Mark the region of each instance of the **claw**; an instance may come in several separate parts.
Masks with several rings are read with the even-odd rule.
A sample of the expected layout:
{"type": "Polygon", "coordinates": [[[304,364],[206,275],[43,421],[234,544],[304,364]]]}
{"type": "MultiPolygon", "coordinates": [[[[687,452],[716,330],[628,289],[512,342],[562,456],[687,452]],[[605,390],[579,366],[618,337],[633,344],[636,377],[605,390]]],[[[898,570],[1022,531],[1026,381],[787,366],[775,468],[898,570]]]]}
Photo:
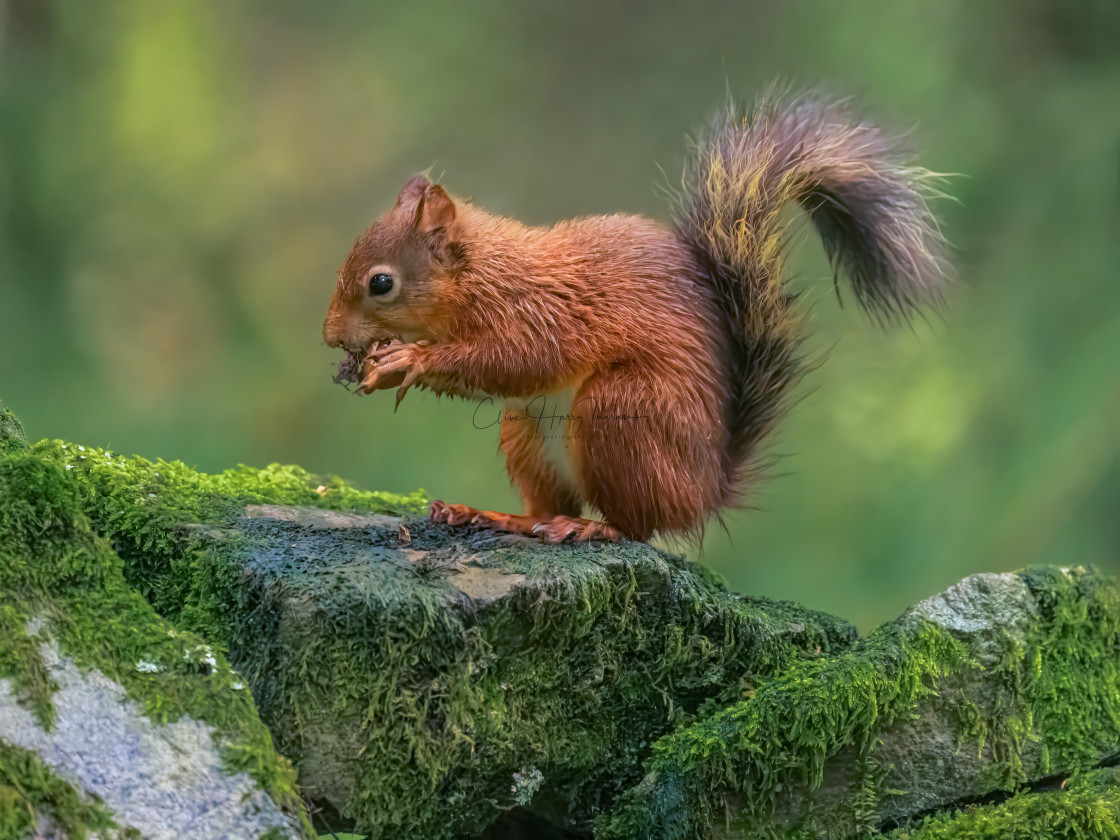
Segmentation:
{"type": "Polygon", "coordinates": [[[594,540],[602,540],[613,541],[623,539],[621,532],[616,528],[606,523],[563,516],[557,516],[550,520],[537,523],[532,528],[532,533],[540,537],[544,543],[559,544],[570,538],[577,542],[586,542],[594,540]]]}
{"type": "Polygon", "coordinates": [[[432,522],[452,526],[466,525],[472,516],[477,511],[464,505],[443,503],[442,501],[432,501],[429,510],[429,517],[432,522]]]}
{"type": "Polygon", "coordinates": [[[577,542],[585,542],[593,540],[620,540],[625,538],[617,528],[607,523],[565,516],[557,516],[544,519],[529,515],[514,515],[474,509],[465,505],[444,503],[440,501],[433,501],[430,506],[429,515],[432,522],[452,526],[467,526],[490,529],[502,532],[536,536],[545,543],[558,544],[570,538],[577,542]]]}
{"type": "Polygon", "coordinates": [[[410,367],[401,386],[402,389],[406,390],[413,385],[422,374],[423,370],[422,365],[416,364],[410,367]]]}
{"type": "Polygon", "coordinates": [[[419,366],[414,366],[409,368],[404,380],[399,388],[398,387],[394,408],[395,413],[405,395],[411,387],[421,375],[423,371],[419,366]]]}
{"type": "Polygon", "coordinates": [[[575,529],[569,524],[559,525],[554,521],[539,523],[533,526],[532,530],[534,534],[540,537],[543,542],[550,544],[558,544],[564,541],[575,529]]]}
{"type": "Polygon", "coordinates": [[[407,385],[402,385],[397,391],[394,406],[394,412],[395,414],[405,395],[409,389],[407,385]]]}

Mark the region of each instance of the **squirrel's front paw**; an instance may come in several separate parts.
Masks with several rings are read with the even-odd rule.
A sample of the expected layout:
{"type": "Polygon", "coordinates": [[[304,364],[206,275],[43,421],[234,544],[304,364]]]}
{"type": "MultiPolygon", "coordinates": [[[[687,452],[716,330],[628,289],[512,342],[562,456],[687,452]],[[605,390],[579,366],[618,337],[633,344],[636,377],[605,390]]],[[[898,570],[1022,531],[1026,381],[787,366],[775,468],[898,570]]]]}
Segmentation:
{"type": "Polygon", "coordinates": [[[395,343],[374,349],[366,359],[363,365],[363,378],[357,390],[358,394],[367,394],[377,390],[387,389],[399,386],[396,401],[397,406],[409,388],[418,380],[425,370],[424,358],[430,342],[422,340],[414,343],[395,343]]]}

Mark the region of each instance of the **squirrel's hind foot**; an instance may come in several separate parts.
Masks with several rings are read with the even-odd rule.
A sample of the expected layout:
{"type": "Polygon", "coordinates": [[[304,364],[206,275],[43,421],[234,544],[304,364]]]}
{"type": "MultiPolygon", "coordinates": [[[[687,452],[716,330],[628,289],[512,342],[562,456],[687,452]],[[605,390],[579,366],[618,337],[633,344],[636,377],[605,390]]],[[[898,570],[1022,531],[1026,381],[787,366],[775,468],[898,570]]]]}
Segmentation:
{"type": "Polygon", "coordinates": [[[570,538],[575,542],[600,541],[617,541],[626,538],[618,529],[604,522],[565,516],[557,516],[550,519],[542,520],[533,526],[532,532],[547,543],[560,543],[570,538]]]}
{"type": "Polygon", "coordinates": [[[575,542],[620,540],[624,538],[619,530],[605,523],[566,516],[544,517],[502,513],[480,510],[461,504],[449,504],[436,500],[430,504],[429,518],[433,523],[460,526],[468,525],[498,531],[537,537],[547,543],[559,543],[569,539],[575,542]]]}

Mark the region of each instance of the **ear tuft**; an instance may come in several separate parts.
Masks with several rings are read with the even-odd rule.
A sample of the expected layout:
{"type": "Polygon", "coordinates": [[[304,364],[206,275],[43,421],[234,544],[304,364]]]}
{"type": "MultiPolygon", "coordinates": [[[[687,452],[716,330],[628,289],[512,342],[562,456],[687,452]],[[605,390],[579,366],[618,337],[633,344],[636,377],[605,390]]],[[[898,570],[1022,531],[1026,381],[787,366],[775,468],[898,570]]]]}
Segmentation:
{"type": "Polygon", "coordinates": [[[403,185],[398,195],[397,200],[398,205],[415,202],[419,201],[423,196],[427,188],[432,185],[426,174],[417,174],[410,177],[403,185]]]}

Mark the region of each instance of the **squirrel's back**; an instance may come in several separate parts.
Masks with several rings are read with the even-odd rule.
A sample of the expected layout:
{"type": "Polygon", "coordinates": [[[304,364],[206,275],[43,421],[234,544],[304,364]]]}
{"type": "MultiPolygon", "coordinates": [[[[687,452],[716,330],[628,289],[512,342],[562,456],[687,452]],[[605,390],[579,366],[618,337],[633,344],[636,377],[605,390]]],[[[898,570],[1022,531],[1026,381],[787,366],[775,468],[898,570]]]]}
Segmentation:
{"type": "Polygon", "coordinates": [[[576,218],[535,228],[464,203],[459,214],[465,231],[463,263],[468,267],[456,288],[463,294],[478,293],[477,301],[455,307],[476,322],[472,328],[489,332],[502,323],[500,332],[529,331],[539,334],[542,350],[552,343],[551,337],[562,336],[566,354],[586,355],[585,368],[601,367],[638,357],[670,363],[677,354],[695,359],[708,356],[716,317],[710,287],[692,253],[671,227],[641,215],[615,214],[576,218]],[[659,346],[649,339],[659,333],[676,336],[676,347],[659,346]]]}

